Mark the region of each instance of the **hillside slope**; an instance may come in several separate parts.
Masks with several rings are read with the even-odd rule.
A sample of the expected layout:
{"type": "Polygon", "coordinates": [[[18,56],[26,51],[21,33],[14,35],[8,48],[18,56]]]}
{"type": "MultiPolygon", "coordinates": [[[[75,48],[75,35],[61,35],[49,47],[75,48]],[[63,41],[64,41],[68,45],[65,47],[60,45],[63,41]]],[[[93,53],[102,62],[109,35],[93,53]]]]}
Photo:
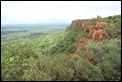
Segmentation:
{"type": "Polygon", "coordinates": [[[1,45],[1,80],[18,81],[50,81],[112,81],[110,80],[115,81],[121,80],[121,15],[118,15],[114,16],[110,16],[106,18],[100,18],[100,17],[92,19],[88,19],[76,20],[72,21],[71,25],[69,26],[64,30],[47,35],[42,36],[38,38],[30,39],[26,38],[18,39],[13,41],[7,42],[1,45]]]}

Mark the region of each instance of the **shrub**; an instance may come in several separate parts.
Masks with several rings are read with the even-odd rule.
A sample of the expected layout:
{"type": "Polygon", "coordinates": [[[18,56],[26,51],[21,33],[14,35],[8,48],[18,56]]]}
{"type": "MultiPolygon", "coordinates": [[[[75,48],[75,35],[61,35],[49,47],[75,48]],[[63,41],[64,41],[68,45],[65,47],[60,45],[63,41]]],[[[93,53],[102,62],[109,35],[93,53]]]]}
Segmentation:
{"type": "Polygon", "coordinates": [[[97,43],[89,44],[89,48],[91,48],[94,52],[96,54],[96,58],[99,60],[98,67],[100,67],[101,71],[102,69],[102,74],[104,78],[104,80],[108,80],[106,81],[113,80],[120,80],[120,78],[121,74],[120,76],[121,70],[120,71],[121,63],[121,44],[120,40],[114,39],[110,39],[112,40],[106,40],[102,42],[97,43]]]}

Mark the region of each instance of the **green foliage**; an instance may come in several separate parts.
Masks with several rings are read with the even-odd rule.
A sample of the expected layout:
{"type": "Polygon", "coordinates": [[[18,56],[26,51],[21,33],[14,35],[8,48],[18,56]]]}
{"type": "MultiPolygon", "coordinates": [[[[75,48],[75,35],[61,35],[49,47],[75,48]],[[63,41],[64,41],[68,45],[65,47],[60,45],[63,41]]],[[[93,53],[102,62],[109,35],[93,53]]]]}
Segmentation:
{"type": "Polygon", "coordinates": [[[121,15],[116,15],[114,16],[108,17],[108,23],[111,23],[115,25],[117,29],[118,27],[120,30],[121,26],[121,15]]]}
{"type": "Polygon", "coordinates": [[[64,38],[60,40],[59,40],[57,45],[53,46],[49,51],[49,53],[53,55],[61,53],[66,53],[66,54],[70,53],[68,54],[73,53],[76,51],[76,45],[79,40],[81,36],[82,34],[83,36],[83,29],[81,28],[75,28],[69,27],[68,29],[67,27],[66,34],[66,35],[60,38],[64,38]]]}
{"type": "Polygon", "coordinates": [[[116,39],[111,39],[113,40],[106,40],[106,41],[94,44],[89,44],[89,47],[93,50],[96,55],[96,57],[98,60],[99,61],[98,66],[99,67],[101,68],[102,74],[104,78],[104,80],[109,80],[107,81],[112,80],[120,80],[121,74],[120,76],[121,70],[121,41],[116,39]]]}
{"type": "MultiPolygon", "coordinates": [[[[121,51],[121,40],[119,40],[115,39],[115,35],[114,31],[116,30],[120,30],[121,24],[120,16],[110,16],[112,17],[96,19],[98,18],[89,20],[89,19],[84,21],[89,21],[90,25],[95,24],[96,21],[105,21],[110,24],[108,24],[108,28],[106,30],[108,34],[109,32],[110,38],[109,40],[105,40],[101,42],[93,43],[89,43],[87,47],[89,47],[95,54],[96,58],[98,62],[95,66],[84,56],[86,55],[84,49],[81,49],[80,53],[75,53],[77,48],[77,44],[78,44],[80,38],[84,37],[88,37],[87,36],[86,32],[85,34],[82,27],[74,28],[70,26],[66,28],[67,29],[61,31],[48,34],[49,35],[41,34],[42,36],[38,37],[40,35],[37,33],[30,33],[31,37],[31,38],[24,37],[13,41],[9,41],[1,44],[1,80],[4,81],[116,81],[121,80],[121,51]]],[[[7,36],[1,38],[8,38],[8,36],[7,36]]]]}

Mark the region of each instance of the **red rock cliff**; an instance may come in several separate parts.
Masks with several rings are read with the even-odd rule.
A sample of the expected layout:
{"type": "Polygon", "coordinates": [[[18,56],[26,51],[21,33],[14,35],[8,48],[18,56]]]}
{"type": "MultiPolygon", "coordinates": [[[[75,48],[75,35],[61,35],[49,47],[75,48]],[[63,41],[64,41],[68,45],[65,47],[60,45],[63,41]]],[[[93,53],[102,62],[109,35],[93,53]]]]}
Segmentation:
{"type": "Polygon", "coordinates": [[[71,24],[71,26],[75,28],[76,27],[81,27],[85,24],[81,21],[83,20],[73,20],[71,24]]]}

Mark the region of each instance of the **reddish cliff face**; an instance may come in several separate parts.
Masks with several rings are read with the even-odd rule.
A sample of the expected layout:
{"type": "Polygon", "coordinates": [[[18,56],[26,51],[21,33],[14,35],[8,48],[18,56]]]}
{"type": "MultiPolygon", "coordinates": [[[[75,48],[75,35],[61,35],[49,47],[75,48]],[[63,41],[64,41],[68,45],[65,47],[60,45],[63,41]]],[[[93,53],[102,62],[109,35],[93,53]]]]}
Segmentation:
{"type": "MultiPolygon", "coordinates": [[[[88,47],[87,46],[88,44],[93,43],[100,42],[106,39],[109,39],[110,38],[107,32],[110,31],[106,29],[111,29],[111,25],[110,27],[109,23],[100,21],[92,20],[74,20],[73,22],[72,20],[71,27],[74,28],[83,28],[83,30],[84,36],[80,38],[78,43],[77,46],[77,50],[76,52],[81,54],[82,55],[86,54],[85,55],[85,56],[91,63],[96,64],[99,62],[97,61],[95,53],[88,47]]],[[[115,35],[114,37],[118,39],[121,39],[121,31],[119,30],[111,30],[113,31],[109,30],[115,35]]]]}
{"type": "MultiPolygon", "coordinates": [[[[75,28],[80,27],[82,27],[83,28],[85,33],[88,33],[89,37],[93,39],[92,40],[96,42],[101,41],[105,39],[108,39],[109,37],[105,30],[106,26],[107,28],[107,23],[103,22],[96,21],[96,22],[91,21],[87,20],[73,20],[71,24],[71,27],[75,28]]],[[[118,36],[121,34],[116,35],[118,36]]]]}
{"type": "Polygon", "coordinates": [[[96,31],[92,34],[92,37],[93,41],[97,42],[100,41],[104,40],[105,39],[109,39],[109,37],[107,33],[102,29],[100,29],[96,31]]]}
{"type": "MultiPolygon", "coordinates": [[[[81,38],[78,43],[77,48],[77,52],[82,53],[83,51],[85,55],[88,60],[94,64],[96,64],[97,63],[96,58],[94,53],[91,49],[87,47],[87,44],[89,44],[89,42],[97,42],[101,41],[105,39],[108,39],[109,37],[106,31],[105,30],[105,29],[107,25],[107,23],[103,22],[98,22],[98,21],[94,23],[92,23],[89,21],[74,20],[74,22],[73,20],[71,26],[74,28],[80,27],[84,28],[84,33],[88,33],[86,34],[90,35],[90,38],[86,36],[82,37],[81,38]]],[[[116,33],[117,34],[118,33],[119,36],[119,32],[116,33]]],[[[120,37],[121,36],[117,37],[120,38],[120,37]]]]}
{"type": "Polygon", "coordinates": [[[99,29],[104,29],[107,25],[107,23],[103,22],[98,22],[97,20],[95,28],[98,30],[99,29]]]}
{"type": "Polygon", "coordinates": [[[94,21],[84,20],[73,20],[71,24],[72,27],[85,27],[90,28],[88,27],[93,26],[97,29],[104,29],[107,25],[107,23],[98,21],[94,21]]]}
{"type": "Polygon", "coordinates": [[[84,26],[84,22],[83,24],[82,20],[74,20],[73,22],[72,20],[71,26],[75,28],[76,27],[83,27],[84,26]]]}

